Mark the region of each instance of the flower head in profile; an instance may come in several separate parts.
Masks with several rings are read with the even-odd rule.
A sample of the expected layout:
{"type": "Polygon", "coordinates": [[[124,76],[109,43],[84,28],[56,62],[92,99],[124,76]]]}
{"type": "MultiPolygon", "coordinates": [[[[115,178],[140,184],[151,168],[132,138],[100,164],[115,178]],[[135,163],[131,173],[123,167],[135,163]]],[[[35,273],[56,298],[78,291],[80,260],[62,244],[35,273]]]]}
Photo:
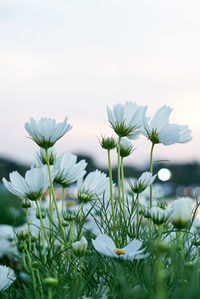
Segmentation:
{"type": "Polygon", "coordinates": [[[77,184],[78,192],[78,199],[84,202],[86,202],[100,198],[106,197],[110,191],[109,180],[105,173],[99,172],[101,171],[96,170],[88,174],[84,180],[80,179],[77,184]]]}
{"type": "MultiPolygon", "coordinates": [[[[26,197],[29,199],[34,201],[41,197],[42,193],[46,191],[50,184],[47,166],[44,166],[40,168],[34,168],[30,170],[26,171],[25,178],[20,175],[17,171],[14,171],[9,175],[10,181],[8,181],[4,178],[3,177],[3,182],[6,188],[12,193],[20,197],[26,197]]],[[[52,179],[54,179],[55,175],[55,171],[51,166],[52,179]]]]}
{"type": "Polygon", "coordinates": [[[86,253],[88,245],[88,243],[85,237],[84,236],[80,239],[81,240],[73,243],[72,244],[72,249],[75,255],[84,255],[86,253]]]}
{"type": "MultiPolygon", "coordinates": [[[[120,145],[120,155],[122,158],[127,157],[130,155],[131,155],[131,153],[136,149],[133,146],[132,142],[128,139],[128,138],[125,137],[121,138],[120,145]]],[[[118,147],[117,150],[118,152],[118,147]]]]}
{"type": "Polygon", "coordinates": [[[188,223],[192,215],[192,209],[193,211],[192,204],[193,206],[193,201],[191,198],[187,197],[183,197],[174,201],[174,203],[172,207],[172,213],[170,219],[175,228],[181,229],[187,226],[188,223]]]}
{"type": "Polygon", "coordinates": [[[149,212],[150,216],[149,218],[151,218],[153,222],[157,225],[161,225],[165,223],[169,220],[169,218],[172,212],[172,210],[168,208],[164,209],[155,206],[151,208],[149,212]]]}
{"type": "Polygon", "coordinates": [[[144,254],[142,253],[146,250],[144,249],[140,249],[142,245],[142,242],[136,239],[132,241],[126,246],[122,248],[121,249],[116,247],[114,242],[111,238],[104,234],[99,234],[95,240],[92,240],[93,245],[96,250],[97,251],[101,254],[109,257],[120,258],[126,260],[142,259],[148,256],[148,254],[144,254]]]}
{"type": "Polygon", "coordinates": [[[58,140],[68,132],[72,127],[71,125],[67,123],[67,116],[62,123],[56,123],[55,119],[47,118],[42,118],[38,121],[32,118],[30,118],[30,122],[26,122],[25,124],[25,128],[33,140],[42,148],[47,149],[53,146],[56,142],[58,140]]]}
{"type": "Polygon", "coordinates": [[[129,182],[130,187],[132,191],[133,192],[139,194],[137,193],[142,193],[145,189],[153,183],[157,175],[155,175],[153,176],[151,172],[144,172],[140,177],[139,179],[132,182],[129,182]]]}
{"type": "Polygon", "coordinates": [[[88,164],[84,161],[86,160],[81,160],[80,162],[76,163],[77,159],[77,156],[73,154],[68,152],[58,157],[57,162],[56,160],[55,168],[57,171],[56,178],[55,176],[55,181],[63,187],[65,188],[70,186],[70,185],[78,180],[84,176],[86,172],[85,169],[87,165],[88,164]]]}
{"type": "Polygon", "coordinates": [[[13,270],[11,268],[1,265],[0,266],[0,290],[4,291],[5,290],[16,280],[16,277],[13,270]]]}
{"type": "Polygon", "coordinates": [[[101,139],[99,139],[100,144],[103,149],[112,150],[116,147],[116,140],[112,137],[103,137],[102,135],[101,139]]]}
{"type": "MultiPolygon", "coordinates": [[[[39,152],[38,150],[35,154],[35,157],[33,162],[31,168],[40,167],[47,165],[47,162],[45,150],[42,148],[41,147],[39,152]]],[[[55,147],[52,147],[48,149],[48,155],[49,163],[50,165],[54,165],[56,161],[57,157],[57,155],[55,147]]]]}
{"type": "Polygon", "coordinates": [[[144,117],[144,129],[143,134],[154,144],[162,143],[162,144],[166,145],[170,145],[176,143],[185,143],[189,142],[192,139],[191,134],[191,130],[187,127],[189,126],[183,126],[175,124],[169,124],[169,117],[173,109],[167,106],[162,106],[155,114],[151,121],[149,123],[149,119],[148,117],[144,117]]]}
{"type": "Polygon", "coordinates": [[[107,109],[108,119],[110,123],[116,134],[120,137],[127,137],[130,139],[137,139],[141,133],[140,130],[143,126],[143,120],[147,107],[138,106],[138,105],[132,102],[126,102],[124,105],[120,104],[114,105],[112,111],[108,106],[107,109]]]}

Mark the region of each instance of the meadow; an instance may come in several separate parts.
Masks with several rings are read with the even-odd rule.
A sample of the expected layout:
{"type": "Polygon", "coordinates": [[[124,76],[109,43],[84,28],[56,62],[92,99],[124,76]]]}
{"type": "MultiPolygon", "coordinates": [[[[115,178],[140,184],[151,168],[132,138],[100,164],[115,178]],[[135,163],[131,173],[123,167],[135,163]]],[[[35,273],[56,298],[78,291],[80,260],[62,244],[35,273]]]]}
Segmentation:
{"type": "Polygon", "coordinates": [[[31,168],[22,176],[16,171],[11,172],[8,180],[3,177],[3,183],[8,192],[0,195],[1,219],[0,232],[1,245],[0,254],[0,288],[1,298],[39,298],[43,299],[108,298],[154,298],[158,299],[177,298],[200,298],[199,277],[200,268],[199,257],[200,233],[200,221],[197,216],[199,205],[198,196],[186,197],[168,196],[163,188],[154,182],[157,176],[154,170],[154,165],[159,162],[154,160],[154,149],[158,143],[167,147],[176,143],[184,144],[192,140],[190,128],[186,125],[170,124],[169,119],[172,109],[167,106],[160,107],[152,118],[146,116],[147,108],[132,102],[107,107],[108,121],[113,130],[113,136],[102,136],[99,141],[102,151],[107,151],[109,176],[98,170],[86,173],[87,160],[77,161],[77,156],[68,152],[61,155],[57,153],[55,144],[72,128],[67,117],[61,124],[50,118],[42,118],[37,121],[32,118],[24,126],[31,138],[38,146],[31,168]],[[124,159],[135,152],[134,142],[143,134],[151,145],[151,151],[147,154],[149,158],[149,170],[144,172],[139,178],[126,178],[124,171],[124,159]],[[118,164],[117,183],[113,183],[112,172],[111,150],[116,152],[118,164]],[[14,206],[10,209],[9,200],[14,206]]]}

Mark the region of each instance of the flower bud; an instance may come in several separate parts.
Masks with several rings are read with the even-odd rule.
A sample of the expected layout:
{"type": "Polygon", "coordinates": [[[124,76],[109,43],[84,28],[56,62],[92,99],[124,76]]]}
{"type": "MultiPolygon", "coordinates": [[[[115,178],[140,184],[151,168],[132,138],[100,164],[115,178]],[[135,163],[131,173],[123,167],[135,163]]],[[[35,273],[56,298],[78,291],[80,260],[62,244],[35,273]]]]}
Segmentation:
{"type": "Polygon", "coordinates": [[[68,227],[69,226],[69,222],[64,220],[62,220],[62,226],[64,227],[68,227]]]}
{"type": "Polygon", "coordinates": [[[63,213],[63,217],[65,221],[74,221],[76,217],[76,214],[73,212],[69,210],[67,210],[63,213]]]}
{"type": "Polygon", "coordinates": [[[23,241],[27,239],[28,239],[28,233],[27,229],[23,229],[19,230],[16,234],[16,235],[19,241],[23,241]]]}
{"type": "MultiPolygon", "coordinates": [[[[44,210],[42,210],[41,213],[41,218],[44,219],[45,219],[46,215],[46,211],[44,210]]],[[[39,219],[40,219],[40,215],[38,211],[36,213],[36,218],[39,219]]]]}
{"type": "Polygon", "coordinates": [[[35,269],[39,269],[40,267],[40,263],[39,263],[36,261],[35,260],[32,264],[32,267],[35,269]]]}
{"type": "Polygon", "coordinates": [[[22,199],[21,203],[22,207],[22,208],[26,208],[26,209],[31,207],[31,201],[28,199],[24,199],[26,198],[22,199]]]}
{"type": "Polygon", "coordinates": [[[31,242],[37,242],[38,238],[39,240],[39,234],[38,236],[35,232],[34,234],[31,234],[31,242]]]}
{"type": "Polygon", "coordinates": [[[58,284],[58,279],[53,277],[47,277],[46,279],[45,277],[44,284],[48,287],[52,287],[52,288],[57,286],[58,284]]]}
{"type": "Polygon", "coordinates": [[[101,147],[105,149],[110,150],[114,149],[116,146],[116,142],[114,138],[112,137],[102,137],[102,138],[100,141],[99,139],[101,147]]]}
{"type": "Polygon", "coordinates": [[[74,254],[77,255],[85,255],[85,254],[87,250],[88,243],[85,237],[83,236],[80,241],[78,241],[74,243],[72,243],[72,249],[74,254]]]}

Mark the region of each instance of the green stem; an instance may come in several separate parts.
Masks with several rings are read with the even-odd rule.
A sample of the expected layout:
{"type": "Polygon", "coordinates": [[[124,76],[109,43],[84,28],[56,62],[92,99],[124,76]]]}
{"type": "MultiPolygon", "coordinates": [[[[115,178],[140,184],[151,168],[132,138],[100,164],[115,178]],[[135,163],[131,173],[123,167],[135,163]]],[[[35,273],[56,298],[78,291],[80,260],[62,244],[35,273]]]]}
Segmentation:
{"type": "MultiPolygon", "coordinates": [[[[74,242],[73,229],[74,221],[70,221],[70,240],[72,244],[74,242]]],[[[77,272],[78,273],[77,269],[77,265],[75,256],[73,254],[73,264],[74,262],[75,273],[76,283],[78,283],[78,276],[77,272]]]]}
{"type": "Polygon", "coordinates": [[[74,220],[72,221],[70,221],[70,241],[73,243],[74,242],[73,231],[74,220]]]}
{"type": "Polygon", "coordinates": [[[29,253],[28,250],[25,240],[24,243],[24,248],[27,255],[30,269],[33,283],[33,286],[35,298],[37,297],[36,286],[36,281],[34,271],[32,267],[32,261],[29,253]]]}
{"type": "Polygon", "coordinates": [[[108,157],[109,171],[110,187],[110,192],[111,206],[112,214],[113,224],[113,228],[115,240],[115,245],[117,241],[117,234],[116,230],[115,217],[114,205],[113,194],[112,176],[111,160],[110,157],[110,150],[108,150],[108,157]]]}
{"type": "Polygon", "coordinates": [[[137,193],[137,199],[136,197],[137,203],[137,226],[136,233],[137,239],[139,236],[139,193],[137,193]]]}
{"type": "Polygon", "coordinates": [[[158,225],[158,230],[159,240],[161,240],[163,228],[163,227],[162,223],[161,225],[158,225]]]}
{"type": "Polygon", "coordinates": [[[121,137],[119,137],[118,146],[118,197],[120,208],[120,214],[121,212],[121,195],[120,180],[120,145],[121,137]]]}
{"type": "MultiPolygon", "coordinates": [[[[154,145],[156,144],[152,143],[152,145],[150,155],[150,171],[153,175],[153,153],[154,145]]],[[[150,209],[152,206],[152,183],[150,186],[150,209]]]]}
{"type": "Polygon", "coordinates": [[[46,231],[42,217],[41,210],[42,212],[42,197],[40,197],[39,204],[39,212],[38,210],[39,215],[43,230],[44,234],[44,238],[45,237],[48,244],[48,246],[50,246],[49,241],[49,239],[46,231]]]}
{"type": "Polygon", "coordinates": [[[46,148],[45,150],[46,158],[48,169],[49,178],[50,184],[51,189],[54,203],[56,211],[59,224],[60,230],[62,234],[63,240],[66,241],[66,239],[63,227],[62,226],[61,219],[59,213],[57,204],[56,199],[55,193],[51,177],[50,167],[48,154],[48,150],[46,148]]]}
{"type": "Polygon", "coordinates": [[[65,190],[66,189],[62,188],[62,211],[61,209],[62,213],[62,217],[63,219],[64,208],[64,204],[65,196],[64,192],[65,190]]]}
{"type": "Polygon", "coordinates": [[[48,299],[52,299],[53,298],[52,295],[52,290],[50,286],[48,289],[48,299]]]}
{"type": "Polygon", "coordinates": [[[28,239],[29,247],[29,251],[31,251],[31,239],[30,224],[30,219],[28,213],[28,208],[26,208],[26,216],[28,227],[28,239]]]}
{"type": "Polygon", "coordinates": [[[196,250],[197,264],[197,279],[196,277],[197,281],[197,288],[199,288],[199,250],[198,246],[196,246],[196,250]]]}
{"type": "Polygon", "coordinates": [[[125,218],[125,198],[124,183],[124,172],[123,161],[123,157],[121,157],[121,173],[122,187],[122,198],[123,212],[125,218]]]}
{"type": "Polygon", "coordinates": [[[24,267],[27,272],[28,272],[28,269],[26,261],[25,252],[23,248],[23,252],[22,255],[24,267]]]}
{"type": "MultiPolygon", "coordinates": [[[[41,295],[41,298],[44,299],[44,295],[41,281],[39,270],[37,269],[36,271],[39,284],[40,291],[41,295]]],[[[36,248],[35,243],[33,243],[33,247],[35,255],[37,256],[37,252],[36,248]]]]}
{"type": "Polygon", "coordinates": [[[36,199],[36,204],[39,215],[40,220],[41,234],[42,243],[43,249],[44,262],[46,265],[46,249],[45,245],[44,232],[44,226],[43,222],[40,208],[37,200],[36,199]]]}
{"type": "Polygon", "coordinates": [[[81,208],[81,213],[80,217],[81,229],[81,239],[83,235],[83,226],[82,222],[83,218],[83,207],[84,203],[82,201],[81,208]]]}

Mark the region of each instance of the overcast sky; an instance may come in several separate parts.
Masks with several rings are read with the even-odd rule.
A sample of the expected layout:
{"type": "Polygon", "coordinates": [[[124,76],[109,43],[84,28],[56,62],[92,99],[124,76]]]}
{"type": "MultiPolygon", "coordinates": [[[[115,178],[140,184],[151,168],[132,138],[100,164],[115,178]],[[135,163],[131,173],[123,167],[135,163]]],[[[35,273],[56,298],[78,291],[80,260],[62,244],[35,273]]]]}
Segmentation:
{"type": "MultiPolygon", "coordinates": [[[[142,105],[149,105],[148,115],[152,115],[161,106],[165,104],[174,108],[170,119],[173,123],[182,124],[188,124],[192,130],[193,140],[185,145],[175,145],[167,147],[158,144],[155,150],[155,157],[161,159],[169,159],[173,161],[200,161],[200,20],[199,16],[200,6],[199,0],[170,0],[166,1],[154,0],[62,0],[28,0],[0,0],[0,105],[1,112],[0,116],[1,136],[0,155],[26,162],[30,162],[37,147],[28,137],[23,125],[31,116],[37,119],[44,116],[56,118],[58,122],[68,116],[73,129],[56,144],[59,153],[67,151],[90,153],[100,163],[106,163],[106,154],[99,146],[97,136],[112,133],[107,120],[106,105],[112,106],[117,103],[129,100],[142,105]]],[[[138,148],[128,162],[132,164],[143,165],[148,159],[150,145],[144,137],[135,143],[138,148]]]]}

